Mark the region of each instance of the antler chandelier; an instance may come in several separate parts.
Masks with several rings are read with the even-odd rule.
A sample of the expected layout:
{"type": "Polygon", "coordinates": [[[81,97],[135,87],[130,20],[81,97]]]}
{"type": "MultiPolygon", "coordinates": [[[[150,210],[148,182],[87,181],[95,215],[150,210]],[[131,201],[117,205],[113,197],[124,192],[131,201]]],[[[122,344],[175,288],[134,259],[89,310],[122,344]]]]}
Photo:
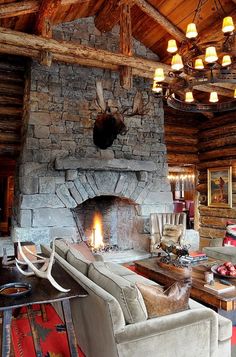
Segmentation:
{"type": "MultiPolygon", "coordinates": [[[[163,68],[157,68],[155,72],[152,90],[159,96],[164,96],[167,100],[167,104],[176,109],[191,112],[219,112],[236,109],[236,72],[235,53],[236,43],[235,29],[232,17],[228,16],[223,19],[222,29],[224,36],[223,41],[200,42],[196,25],[194,21],[200,13],[204,0],[200,0],[196,9],[193,21],[187,27],[185,40],[181,42],[179,49],[174,38],[168,41],[167,51],[173,55],[171,62],[171,70],[166,77],[163,68]],[[231,83],[235,84],[234,88],[232,92],[232,97],[225,101],[219,101],[218,94],[214,88],[210,93],[208,103],[199,102],[197,96],[192,92],[196,89],[201,90],[200,86],[205,85],[212,84],[216,85],[222,83],[231,83]]],[[[214,2],[217,12],[224,12],[223,8],[219,0],[214,0],[214,2]]]]}

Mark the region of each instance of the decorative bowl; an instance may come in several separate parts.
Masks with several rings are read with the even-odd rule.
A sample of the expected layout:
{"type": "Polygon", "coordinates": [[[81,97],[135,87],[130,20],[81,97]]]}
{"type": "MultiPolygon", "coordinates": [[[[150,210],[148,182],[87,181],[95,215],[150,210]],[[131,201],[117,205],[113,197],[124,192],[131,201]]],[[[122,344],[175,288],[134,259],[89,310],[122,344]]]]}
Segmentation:
{"type": "Polygon", "coordinates": [[[15,282],[6,284],[0,286],[0,298],[1,296],[1,295],[5,297],[21,297],[27,295],[31,290],[31,286],[29,283],[19,282],[15,282]]]}
{"type": "Polygon", "coordinates": [[[236,276],[232,276],[220,274],[217,270],[217,268],[221,265],[216,264],[218,265],[214,265],[211,267],[211,271],[218,276],[222,278],[236,279],[236,276]]]}

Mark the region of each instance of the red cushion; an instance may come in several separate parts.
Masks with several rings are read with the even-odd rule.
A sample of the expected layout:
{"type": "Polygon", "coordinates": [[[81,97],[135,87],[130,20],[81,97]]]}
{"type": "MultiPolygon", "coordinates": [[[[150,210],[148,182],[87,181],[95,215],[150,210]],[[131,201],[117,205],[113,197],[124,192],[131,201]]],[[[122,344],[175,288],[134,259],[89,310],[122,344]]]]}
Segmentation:
{"type": "Polygon", "coordinates": [[[232,221],[227,221],[226,226],[226,230],[225,237],[223,241],[223,245],[228,244],[235,246],[236,246],[236,222],[232,221]]]}

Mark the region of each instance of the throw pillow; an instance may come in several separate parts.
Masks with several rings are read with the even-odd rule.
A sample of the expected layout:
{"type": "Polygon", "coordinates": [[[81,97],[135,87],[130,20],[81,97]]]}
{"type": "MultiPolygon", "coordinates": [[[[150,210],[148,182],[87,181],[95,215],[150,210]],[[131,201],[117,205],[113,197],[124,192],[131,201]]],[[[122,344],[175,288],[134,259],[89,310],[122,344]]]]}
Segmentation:
{"type": "Polygon", "coordinates": [[[188,304],[190,293],[191,283],[191,279],[187,279],[180,281],[176,282],[166,289],[160,288],[159,286],[147,285],[140,283],[136,284],[142,295],[147,309],[148,318],[152,318],[156,317],[170,314],[182,311],[188,309],[188,304]]]}
{"type": "Polygon", "coordinates": [[[90,264],[88,274],[89,279],[90,279],[102,288],[109,293],[118,301],[123,312],[126,323],[134,323],[147,320],[147,312],[143,298],[139,290],[134,283],[132,283],[125,279],[125,277],[122,277],[114,273],[108,268],[104,262],[95,262],[90,264]]]}
{"type": "Polygon", "coordinates": [[[223,241],[223,245],[229,244],[235,246],[236,246],[236,222],[231,221],[227,221],[226,226],[226,230],[225,237],[223,241]]]}
{"type": "Polygon", "coordinates": [[[92,262],[93,261],[95,261],[95,257],[93,255],[91,251],[87,245],[84,241],[80,241],[82,242],[74,243],[69,243],[70,247],[72,247],[76,250],[88,260],[92,262]]]}
{"type": "Polygon", "coordinates": [[[163,229],[162,238],[161,240],[165,242],[171,241],[175,243],[178,243],[183,232],[183,224],[176,225],[172,224],[164,224],[163,229]]]}

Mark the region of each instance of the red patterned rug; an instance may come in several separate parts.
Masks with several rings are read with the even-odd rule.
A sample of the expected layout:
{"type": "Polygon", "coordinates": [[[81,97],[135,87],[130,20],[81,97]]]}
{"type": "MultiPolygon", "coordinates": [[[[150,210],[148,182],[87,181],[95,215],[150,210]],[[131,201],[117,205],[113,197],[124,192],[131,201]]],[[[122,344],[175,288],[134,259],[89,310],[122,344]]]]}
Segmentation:
{"type": "MultiPolygon", "coordinates": [[[[46,310],[48,321],[44,322],[42,319],[41,314],[35,315],[36,326],[38,333],[40,337],[40,341],[42,352],[44,357],[70,357],[70,355],[65,328],[63,323],[51,305],[47,303],[46,310]]],[[[31,331],[28,319],[25,313],[20,317],[12,319],[12,328],[11,328],[13,348],[14,349],[15,357],[32,357],[36,356],[35,354],[31,331]]],[[[85,356],[78,346],[79,357],[85,357],[85,356]]],[[[38,305],[34,306],[34,310],[39,309],[38,305]]],[[[22,308],[21,313],[25,311],[22,308]]]]}

